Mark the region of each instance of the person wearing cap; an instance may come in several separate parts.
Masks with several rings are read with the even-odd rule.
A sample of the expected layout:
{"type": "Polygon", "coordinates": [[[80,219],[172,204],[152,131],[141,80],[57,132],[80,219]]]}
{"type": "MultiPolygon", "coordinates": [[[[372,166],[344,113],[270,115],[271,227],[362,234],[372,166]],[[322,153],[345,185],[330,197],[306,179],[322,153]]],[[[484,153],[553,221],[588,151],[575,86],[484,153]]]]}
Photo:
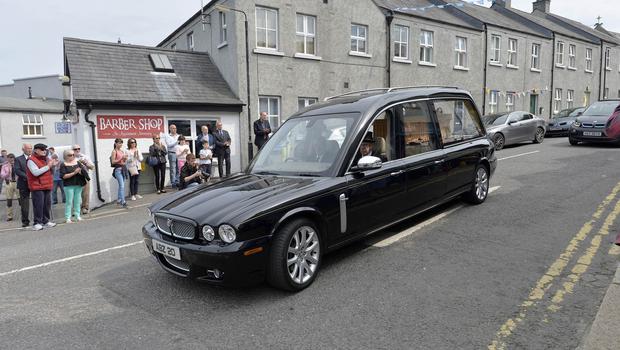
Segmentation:
{"type": "Polygon", "coordinates": [[[34,217],[34,221],[33,230],[38,231],[46,227],[53,227],[57,225],[50,220],[51,200],[51,191],[53,187],[53,179],[52,170],[58,163],[58,159],[47,159],[47,146],[40,143],[34,146],[34,151],[30,158],[28,159],[26,173],[28,180],[28,185],[32,198],[34,217]]]}
{"type": "Polygon", "coordinates": [[[0,168],[0,182],[4,182],[6,185],[7,214],[7,221],[13,221],[13,208],[12,206],[13,200],[17,191],[16,183],[17,181],[17,176],[15,172],[14,166],[15,162],[15,155],[11,153],[7,155],[6,160],[0,168]]]}
{"type": "Polygon", "coordinates": [[[30,192],[28,184],[27,171],[27,162],[32,153],[32,145],[28,143],[24,143],[22,146],[22,152],[24,153],[15,159],[14,171],[17,176],[17,188],[19,192],[19,197],[18,201],[21,209],[21,215],[22,227],[27,227],[30,225],[29,216],[29,209],[30,192]]]}

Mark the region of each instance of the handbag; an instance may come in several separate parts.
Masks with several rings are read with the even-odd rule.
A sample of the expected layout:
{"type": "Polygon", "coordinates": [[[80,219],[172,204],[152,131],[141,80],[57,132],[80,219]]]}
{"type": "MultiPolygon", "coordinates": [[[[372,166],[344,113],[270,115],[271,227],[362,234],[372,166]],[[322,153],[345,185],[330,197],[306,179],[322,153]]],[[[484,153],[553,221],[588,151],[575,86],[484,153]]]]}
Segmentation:
{"type": "Polygon", "coordinates": [[[147,158],[147,164],[152,167],[158,166],[160,162],[158,157],[157,156],[153,156],[149,155],[147,158]]]}
{"type": "Polygon", "coordinates": [[[128,166],[127,169],[130,175],[132,176],[139,175],[139,173],[138,166],[134,163],[131,164],[133,165],[128,166]]]}

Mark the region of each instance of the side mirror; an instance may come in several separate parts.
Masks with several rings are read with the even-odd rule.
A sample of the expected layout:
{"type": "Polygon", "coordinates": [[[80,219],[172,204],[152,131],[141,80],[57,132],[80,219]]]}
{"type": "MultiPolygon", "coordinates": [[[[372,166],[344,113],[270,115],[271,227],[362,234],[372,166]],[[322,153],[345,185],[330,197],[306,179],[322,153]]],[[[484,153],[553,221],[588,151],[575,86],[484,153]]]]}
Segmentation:
{"type": "Polygon", "coordinates": [[[373,156],[365,156],[361,158],[360,158],[357,164],[357,166],[358,170],[363,171],[367,170],[378,169],[382,167],[382,162],[380,158],[373,156]]]}
{"type": "Polygon", "coordinates": [[[584,112],[579,112],[578,111],[577,116],[581,116],[583,113],[584,112]]]}

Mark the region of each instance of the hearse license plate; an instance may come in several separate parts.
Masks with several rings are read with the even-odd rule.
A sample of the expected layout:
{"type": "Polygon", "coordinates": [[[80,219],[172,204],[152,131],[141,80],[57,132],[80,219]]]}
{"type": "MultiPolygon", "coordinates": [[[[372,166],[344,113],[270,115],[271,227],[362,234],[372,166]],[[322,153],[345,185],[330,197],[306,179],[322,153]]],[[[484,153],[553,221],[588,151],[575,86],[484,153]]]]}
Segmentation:
{"type": "Polygon", "coordinates": [[[153,244],[153,249],[157,252],[167,256],[174,259],[181,260],[180,249],[177,247],[172,246],[165,243],[154,240],[152,240],[153,244]]]}

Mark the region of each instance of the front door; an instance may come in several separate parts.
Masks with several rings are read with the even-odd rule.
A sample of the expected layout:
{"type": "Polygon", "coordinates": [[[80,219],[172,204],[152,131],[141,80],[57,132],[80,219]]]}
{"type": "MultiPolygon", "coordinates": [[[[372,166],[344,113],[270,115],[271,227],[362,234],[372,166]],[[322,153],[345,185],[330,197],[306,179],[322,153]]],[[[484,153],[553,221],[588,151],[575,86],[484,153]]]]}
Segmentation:
{"type": "Polygon", "coordinates": [[[538,100],[538,96],[537,94],[534,94],[530,95],[530,106],[529,111],[530,113],[535,115],[537,114],[538,100]]]}

